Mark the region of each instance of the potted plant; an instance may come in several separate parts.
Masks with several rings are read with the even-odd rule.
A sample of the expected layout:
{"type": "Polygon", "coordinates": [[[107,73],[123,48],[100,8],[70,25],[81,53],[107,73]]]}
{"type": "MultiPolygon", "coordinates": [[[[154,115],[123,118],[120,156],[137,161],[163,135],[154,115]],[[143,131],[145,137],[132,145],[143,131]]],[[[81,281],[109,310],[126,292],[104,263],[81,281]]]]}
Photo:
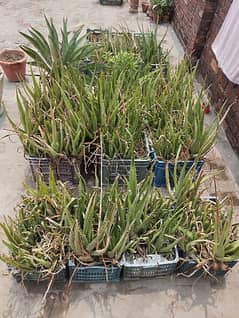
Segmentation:
{"type": "Polygon", "coordinates": [[[174,173],[179,174],[185,164],[187,171],[193,164],[197,173],[202,169],[204,157],[214,144],[217,133],[228,113],[229,109],[221,117],[221,112],[208,126],[204,125],[204,111],[201,107],[202,98],[204,93],[201,91],[195,96],[193,80],[195,75],[195,71],[192,72],[188,71],[187,63],[184,61],[174,70],[169,71],[164,85],[159,94],[146,112],[145,117],[147,121],[151,145],[155,152],[155,163],[154,167],[155,171],[155,185],[160,187],[166,185],[165,172],[165,166],[168,162],[171,177],[174,173]],[[174,166],[177,161],[177,167],[174,166]]]}
{"type": "Polygon", "coordinates": [[[178,273],[191,277],[208,276],[212,277],[223,276],[238,262],[239,252],[239,244],[237,235],[238,231],[238,224],[233,222],[233,211],[227,198],[220,200],[217,196],[212,198],[204,198],[203,193],[208,190],[208,185],[210,181],[215,182],[215,177],[221,172],[214,172],[206,175],[200,174],[196,180],[192,180],[193,170],[192,168],[187,172],[184,171],[184,175],[181,175],[179,179],[175,178],[175,185],[173,189],[168,182],[168,193],[176,214],[181,212],[183,217],[178,225],[176,236],[178,239],[178,244],[180,251],[180,257],[181,261],[178,268],[178,273]]]}
{"type": "Polygon", "coordinates": [[[40,68],[45,71],[53,77],[59,75],[64,67],[77,66],[85,60],[85,58],[89,58],[91,54],[96,48],[90,44],[85,42],[86,35],[82,35],[83,26],[79,27],[76,31],[72,32],[68,31],[67,19],[63,19],[63,25],[60,31],[60,35],[56,28],[52,19],[45,18],[48,34],[47,38],[40,32],[34,28],[30,28],[29,33],[19,32],[26,40],[30,42],[31,46],[22,45],[21,48],[32,60],[29,64],[40,68]]]}
{"type": "Polygon", "coordinates": [[[22,196],[22,200],[17,209],[17,215],[13,218],[8,218],[0,224],[1,227],[6,236],[4,243],[7,247],[9,251],[9,255],[3,254],[0,255],[0,259],[13,269],[13,273],[18,280],[22,279],[29,281],[35,281],[50,280],[50,284],[54,281],[66,281],[66,260],[65,247],[66,241],[61,223],[63,212],[62,205],[63,199],[65,203],[71,198],[69,194],[62,184],[56,184],[52,174],[50,183],[47,187],[39,178],[35,189],[27,187],[26,194],[22,196]],[[44,199],[46,194],[48,194],[48,200],[44,199]]]}
{"type": "MultiPolygon", "coordinates": [[[[175,272],[179,258],[177,246],[178,239],[177,234],[177,228],[184,217],[182,211],[178,210],[175,214],[174,202],[159,191],[156,191],[149,187],[152,181],[152,174],[141,185],[144,189],[143,193],[148,196],[141,198],[147,203],[141,213],[140,219],[136,221],[133,231],[133,237],[137,238],[123,256],[120,263],[123,265],[123,278],[126,280],[133,280],[143,278],[151,278],[165,275],[169,275],[175,272]]],[[[129,193],[129,197],[126,202],[131,202],[133,194],[129,193]]],[[[127,188],[130,189],[130,183],[133,179],[128,179],[127,188]]]]}
{"type": "Polygon", "coordinates": [[[170,203],[166,200],[158,193],[152,191],[152,174],[141,183],[137,185],[136,168],[132,165],[129,178],[122,190],[118,188],[118,180],[115,180],[113,186],[100,193],[99,191],[95,190],[86,196],[81,189],[81,198],[79,202],[80,209],[77,217],[65,216],[69,220],[70,237],[69,235],[70,249],[70,272],[72,275],[72,281],[81,282],[116,282],[119,278],[119,264],[124,266],[125,277],[133,279],[141,277],[146,277],[142,272],[147,273],[147,277],[154,277],[159,275],[172,273],[175,270],[178,259],[177,249],[174,246],[176,239],[172,238],[170,244],[164,245],[172,233],[175,225],[179,218],[179,214],[168,221],[164,225],[160,226],[162,219],[168,215],[170,203]],[[134,275],[131,267],[126,265],[129,265],[128,257],[135,257],[139,251],[142,257],[144,245],[146,253],[150,251],[154,254],[147,258],[153,257],[157,259],[154,263],[155,271],[151,264],[144,266],[144,270],[139,264],[136,271],[138,274],[140,268],[140,275],[134,275]],[[162,252],[168,261],[162,265],[162,256],[155,252],[162,252]],[[164,234],[169,233],[168,238],[164,234]],[[121,258],[124,252],[125,256],[121,258]]]}
{"type": "Polygon", "coordinates": [[[130,5],[129,12],[132,13],[138,13],[139,1],[140,0],[129,0],[129,7],[130,5]]]}
{"type": "Polygon", "coordinates": [[[152,10],[152,18],[155,23],[161,23],[170,22],[172,17],[173,11],[173,0],[151,0],[152,10]]]}
{"type": "Polygon", "coordinates": [[[68,221],[69,233],[70,259],[69,266],[72,282],[118,282],[120,278],[121,267],[119,263],[121,256],[129,247],[137,242],[138,238],[134,236],[134,232],[140,221],[141,216],[145,211],[149,204],[150,198],[149,194],[151,187],[152,178],[144,181],[144,183],[137,185],[135,167],[131,168],[130,181],[128,181],[123,191],[118,186],[118,180],[115,180],[113,186],[103,191],[95,190],[87,193],[81,186],[78,204],[80,209],[78,214],[74,216],[66,215],[68,221]],[[134,191],[134,196],[131,195],[134,191]]]}
{"type": "Polygon", "coordinates": [[[72,184],[77,183],[81,172],[81,166],[83,159],[87,155],[84,144],[93,142],[97,128],[93,119],[87,116],[93,116],[91,112],[87,113],[88,105],[87,95],[83,90],[88,86],[82,85],[84,78],[78,70],[78,77],[75,69],[68,68],[62,74],[61,83],[54,79],[49,80],[48,76],[41,72],[41,81],[38,81],[32,73],[33,84],[25,84],[22,89],[17,90],[17,102],[20,116],[21,124],[19,125],[15,123],[9,118],[24,147],[25,156],[29,161],[34,177],[41,174],[46,182],[48,181],[51,167],[56,178],[64,182],[68,181],[72,184]],[[83,105],[81,110],[78,105],[83,105]],[[67,123],[65,119],[67,115],[67,123]],[[81,97],[84,96],[84,101],[81,97]]]}
{"type": "Polygon", "coordinates": [[[25,79],[26,67],[26,62],[27,58],[25,54],[22,50],[18,49],[5,49],[0,52],[0,64],[9,81],[14,82],[20,81],[25,79]]]}
{"type": "MultiPolygon", "coordinates": [[[[118,175],[120,178],[119,183],[123,184],[124,178],[129,175],[132,160],[136,166],[138,181],[141,181],[147,175],[150,164],[150,158],[148,157],[140,114],[137,109],[139,92],[137,91],[131,92],[135,84],[136,70],[138,66],[135,60],[128,60],[122,65],[122,53],[119,61],[117,56],[117,63],[114,64],[112,73],[107,75],[101,75],[98,80],[95,88],[96,104],[95,109],[100,109],[100,122],[101,130],[100,138],[101,142],[100,145],[99,172],[102,177],[102,181],[104,185],[111,184],[118,175]],[[125,88],[124,95],[121,94],[121,90],[125,88]],[[128,86],[131,81],[133,86],[128,86]],[[99,105],[100,98],[101,101],[99,105]]],[[[128,53],[126,57],[131,57],[128,53]]]]}
{"type": "Polygon", "coordinates": [[[193,213],[189,211],[189,224],[185,224],[181,229],[185,236],[180,245],[182,253],[181,254],[181,263],[178,269],[179,273],[190,277],[194,276],[198,277],[207,275],[213,277],[224,276],[234,265],[238,263],[239,255],[239,242],[236,235],[236,231],[238,230],[238,224],[233,224],[232,219],[233,209],[226,210],[225,202],[219,202],[217,199],[216,203],[199,201],[199,206],[193,213]],[[200,233],[194,229],[198,227],[200,223],[203,229],[200,233]],[[186,231],[188,231],[186,236],[186,231]]]}
{"type": "MultiPolygon", "coordinates": [[[[159,65],[168,63],[168,51],[162,48],[163,37],[158,43],[156,31],[146,33],[140,29],[139,32],[131,32],[127,29],[117,29],[114,33],[110,32],[106,33],[101,44],[102,45],[101,49],[97,51],[99,58],[102,58],[102,54],[109,53],[111,57],[115,55],[119,55],[119,57],[125,54],[125,60],[127,54],[133,54],[138,61],[137,62],[145,65],[152,64],[159,64],[159,65]]],[[[132,60],[132,56],[129,55],[129,59],[132,60]]]]}

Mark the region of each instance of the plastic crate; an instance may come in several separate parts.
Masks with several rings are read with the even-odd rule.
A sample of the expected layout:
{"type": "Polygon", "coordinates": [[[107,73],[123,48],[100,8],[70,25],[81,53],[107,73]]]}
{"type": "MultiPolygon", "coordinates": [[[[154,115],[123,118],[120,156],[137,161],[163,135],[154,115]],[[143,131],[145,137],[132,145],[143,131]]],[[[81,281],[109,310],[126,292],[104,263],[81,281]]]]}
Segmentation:
{"type": "MultiPolygon", "coordinates": [[[[26,282],[38,282],[49,281],[52,277],[50,276],[44,277],[43,278],[42,273],[36,272],[22,272],[11,268],[8,270],[10,270],[13,276],[16,280],[18,282],[22,281],[22,280],[26,282]]],[[[66,269],[63,269],[54,275],[54,282],[65,282],[67,279],[66,269]]]]}
{"type": "MultiPolygon", "coordinates": [[[[154,186],[157,187],[165,187],[166,185],[166,179],[165,175],[166,167],[167,162],[163,161],[156,160],[154,164],[154,186]]],[[[183,170],[184,165],[186,165],[185,173],[186,171],[186,174],[195,163],[195,161],[191,160],[187,161],[178,161],[177,164],[177,175],[179,178],[182,168],[183,170]]],[[[173,187],[173,181],[174,169],[176,164],[169,161],[168,165],[169,173],[170,183],[173,187]]],[[[205,161],[201,160],[196,163],[195,170],[195,177],[198,175],[201,170],[205,161]]]]}
{"type": "Polygon", "coordinates": [[[194,278],[211,276],[218,277],[224,277],[229,270],[238,263],[238,260],[230,262],[225,263],[226,267],[227,265],[227,270],[221,270],[223,269],[216,270],[210,269],[208,274],[203,268],[198,268],[196,267],[198,263],[197,262],[196,260],[190,259],[191,260],[182,261],[179,265],[177,269],[177,273],[182,275],[194,278]]]}
{"type": "Polygon", "coordinates": [[[152,278],[162,276],[169,275],[175,272],[179,258],[177,247],[175,247],[173,251],[174,256],[174,260],[169,260],[162,254],[158,254],[147,255],[145,258],[141,257],[135,258],[133,259],[126,255],[123,255],[121,262],[120,262],[123,267],[123,276],[124,280],[137,280],[143,278],[152,278]]]}
{"type": "Polygon", "coordinates": [[[102,38],[104,35],[109,33],[109,30],[105,29],[95,29],[87,28],[86,32],[87,34],[87,40],[90,42],[99,42],[103,39],[102,38]]]}
{"type": "Polygon", "coordinates": [[[57,159],[45,158],[41,158],[26,156],[26,158],[29,162],[34,180],[36,180],[36,177],[40,175],[45,183],[49,182],[50,169],[52,169],[55,179],[64,182],[69,182],[72,184],[77,184],[79,180],[78,176],[80,175],[82,159],[80,158],[61,158],[57,159]]]}
{"type": "Polygon", "coordinates": [[[73,274],[72,281],[72,282],[83,283],[117,283],[120,281],[121,271],[121,267],[119,266],[111,266],[107,267],[103,266],[79,266],[76,270],[76,266],[74,262],[70,261],[69,261],[68,265],[70,278],[73,274]]]}
{"type": "Polygon", "coordinates": [[[117,5],[121,6],[123,4],[123,0],[100,0],[100,4],[105,5],[117,5]]]}
{"type": "MultiPolygon", "coordinates": [[[[129,160],[107,160],[103,159],[102,162],[102,182],[103,186],[106,186],[115,182],[116,177],[119,177],[119,185],[123,185],[125,181],[125,180],[129,175],[132,162],[129,158],[129,160]]],[[[147,175],[151,164],[151,160],[149,159],[135,159],[134,162],[136,170],[137,179],[137,183],[143,180],[147,175]]],[[[99,176],[101,171],[100,167],[100,163],[99,166],[99,176]]]]}
{"type": "MultiPolygon", "coordinates": [[[[114,36],[121,36],[125,34],[122,32],[115,32],[109,29],[105,29],[97,28],[95,29],[91,28],[87,28],[86,32],[87,34],[87,40],[91,42],[99,42],[101,41],[103,36],[108,35],[113,37],[114,36]]],[[[143,36],[149,36],[152,34],[149,32],[144,32],[146,33],[138,32],[128,32],[128,33],[132,38],[133,39],[139,38],[143,36]]],[[[152,69],[156,70],[155,69],[157,66],[157,64],[152,64],[152,69]]]]}

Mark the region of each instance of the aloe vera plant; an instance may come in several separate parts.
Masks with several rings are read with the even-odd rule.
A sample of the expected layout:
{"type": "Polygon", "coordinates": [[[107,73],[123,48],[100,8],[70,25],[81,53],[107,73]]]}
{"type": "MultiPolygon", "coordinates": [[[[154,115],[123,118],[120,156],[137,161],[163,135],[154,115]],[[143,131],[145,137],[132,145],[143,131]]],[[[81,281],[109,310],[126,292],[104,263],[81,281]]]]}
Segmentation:
{"type": "Polygon", "coordinates": [[[102,61],[102,54],[104,58],[105,51],[113,55],[117,55],[118,53],[123,52],[132,53],[137,55],[140,61],[146,65],[149,64],[163,64],[166,68],[168,65],[168,51],[162,48],[164,37],[158,42],[157,37],[156,31],[146,32],[140,27],[139,32],[130,32],[128,27],[122,27],[111,31],[103,33],[100,45],[96,57],[98,61],[102,61]]]}
{"type": "Polygon", "coordinates": [[[167,82],[164,86],[159,96],[155,99],[155,103],[151,105],[146,111],[146,116],[154,149],[159,160],[174,161],[178,155],[178,160],[198,160],[204,157],[207,152],[211,149],[215,141],[216,136],[224,120],[228,113],[229,109],[222,115],[223,110],[209,125],[205,125],[204,120],[204,112],[201,106],[204,92],[202,91],[196,94],[194,90],[195,70],[189,73],[187,61],[183,61],[175,70],[171,70],[168,74],[167,82]]]}
{"type": "Polygon", "coordinates": [[[173,191],[168,180],[168,186],[169,194],[175,208],[175,212],[183,210],[183,218],[178,227],[176,236],[181,239],[178,242],[179,246],[185,254],[187,259],[192,259],[196,262],[192,273],[203,270],[208,273],[219,270],[226,271],[228,268],[227,263],[238,260],[238,223],[232,223],[233,209],[228,206],[228,198],[221,200],[218,197],[216,202],[201,199],[207,187],[206,186],[209,181],[213,181],[218,172],[205,175],[201,174],[194,180],[192,179],[193,171],[193,167],[187,172],[184,170],[180,178],[175,178],[175,186],[173,191]]]}
{"type": "Polygon", "coordinates": [[[163,14],[167,13],[167,12],[172,10],[173,6],[173,0],[151,0],[152,6],[153,6],[153,10],[156,10],[159,14],[163,14]]]}
{"type": "Polygon", "coordinates": [[[141,249],[144,241],[145,251],[164,252],[170,252],[172,244],[175,244],[176,240],[173,236],[175,232],[179,214],[171,216],[169,221],[168,214],[169,210],[173,211],[169,200],[165,200],[161,194],[151,190],[152,174],[139,185],[137,181],[135,167],[131,168],[130,177],[127,181],[123,190],[118,187],[117,179],[113,186],[103,192],[96,189],[88,190],[82,180],[79,185],[79,195],[72,195],[63,183],[56,183],[52,173],[48,186],[38,179],[36,190],[27,187],[27,192],[23,197],[16,218],[11,218],[0,224],[6,236],[5,243],[9,250],[9,255],[1,255],[1,259],[8,264],[24,272],[38,272],[45,276],[56,273],[65,265],[66,254],[84,265],[102,264],[107,263],[116,264],[124,252],[138,253],[141,249]],[[171,244],[167,244],[171,239],[171,244]]]}
{"type": "Polygon", "coordinates": [[[33,85],[25,84],[22,90],[17,90],[17,101],[21,124],[19,125],[9,118],[24,147],[25,153],[31,156],[41,157],[48,156],[54,158],[58,156],[81,156],[83,152],[83,148],[84,142],[93,140],[98,126],[92,117],[96,114],[90,112],[88,108],[88,91],[86,91],[86,86],[79,86],[78,81],[84,79],[78,72],[78,77],[70,70],[65,70],[60,81],[54,80],[49,81],[43,73],[41,82],[38,82],[36,78],[32,75],[33,81],[33,85]]]}
{"type": "Polygon", "coordinates": [[[64,208],[74,209],[72,199],[69,193],[62,184],[56,184],[52,174],[51,176],[49,186],[46,186],[39,178],[36,189],[27,188],[26,193],[22,198],[22,202],[18,207],[16,218],[9,217],[4,221],[0,225],[7,238],[3,241],[9,251],[9,255],[1,254],[0,258],[9,265],[24,272],[38,272],[43,278],[48,276],[57,274],[61,269],[65,267],[66,261],[65,245],[67,241],[66,236],[62,230],[62,219],[64,208]]]}
{"type": "Polygon", "coordinates": [[[27,35],[27,33],[20,32],[26,40],[28,40],[32,46],[22,45],[21,48],[32,58],[31,65],[37,66],[52,74],[59,73],[62,68],[70,65],[79,64],[86,58],[88,58],[94,49],[94,47],[85,41],[86,35],[81,35],[83,27],[82,26],[74,32],[69,32],[67,24],[67,19],[63,19],[63,25],[60,31],[60,35],[55,26],[53,20],[45,17],[46,24],[48,32],[48,39],[39,31],[32,27],[27,35]]]}

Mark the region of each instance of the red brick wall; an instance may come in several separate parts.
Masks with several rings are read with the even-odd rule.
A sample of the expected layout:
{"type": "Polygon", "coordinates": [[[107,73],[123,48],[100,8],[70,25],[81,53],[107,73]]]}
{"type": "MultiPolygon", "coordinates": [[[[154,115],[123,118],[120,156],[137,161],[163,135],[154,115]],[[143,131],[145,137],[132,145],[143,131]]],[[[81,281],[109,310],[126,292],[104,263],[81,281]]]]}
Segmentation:
{"type": "Polygon", "coordinates": [[[224,103],[228,108],[232,103],[233,105],[225,121],[225,130],[228,138],[233,148],[239,152],[239,85],[236,85],[229,81],[223,73],[218,67],[217,61],[211,48],[211,46],[217,35],[233,0],[218,0],[217,8],[211,25],[203,51],[201,56],[199,65],[201,73],[205,79],[207,84],[210,85],[211,95],[213,103],[217,112],[218,112],[224,103]]]}
{"type": "Polygon", "coordinates": [[[225,102],[227,108],[231,103],[233,105],[225,121],[225,130],[229,140],[234,148],[239,152],[239,85],[235,85],[229,81],[218,67],[216,59],[211,49],[211,46],[223,22],[233,0],[175,0],[175,13],[173,21],[174,27],[176,32],[184,45],[186,54],[191,57],[193,62],[200,58],[199,69],[206,82],[210,86],[212,101],[215,106],[216,111],[219,111],[225,102]]]}
{"type": "Polygon", "coordinates": [[[203,49],[208,31],[216,8],[216,0],[175,0],[174,3],[175,8],[174,13],[175,11],[173,22],[175,30],[184,46],[187,55],[191,56],[193,60],[197,60],[200,56],[203,49]]]}

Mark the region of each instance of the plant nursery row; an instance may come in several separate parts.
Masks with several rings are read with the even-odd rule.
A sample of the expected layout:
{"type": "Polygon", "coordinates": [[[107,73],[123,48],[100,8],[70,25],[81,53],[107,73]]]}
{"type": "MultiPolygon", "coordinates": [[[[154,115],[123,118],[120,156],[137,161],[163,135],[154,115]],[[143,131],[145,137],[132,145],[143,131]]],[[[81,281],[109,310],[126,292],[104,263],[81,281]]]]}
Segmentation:
{"type": "Polygon", "coordinates": [[[205,111],[203,102],[204,90],[195,92],[194,85],[196,70],[185,59],[176,66],[170,66],[168,52],[162,48],[162,40],[158,42],[156,32],[130,32],[127,28],[111,31],[89,29],[86,34],[81,28],[73,33],[68,31],[66,19],[59,33],[51,19],[46,19],[48,37],[33,28],[22,35],[30,44],[21,46],[21,53],[28,55],[31,72],[31,83],[24,82],[21,88],[17,89],[17,102],[21,123],[9,119],[23,146],[26,159],[29,161],[36,184],[34,188],[26,186],[25,193],[16,209],[16,216],[7,218],[0,224],[6,236],[4,242],[10,252],[0,257],[12,270],[16,276],[28,280],[66,280],[84,282],[115,282],[123,279],[135,279],[165,275],[176,273],[187,276],[222,276],[236,263],[239,256],[239,246],[237,224],[233,224],[233,208],[229,200],[216,196],[215,200],[205,199],[208,182],[214,183],[218,172],[204,174],[202,170],[206,154],[213,147],[217,133],[228,111],[223,110],[208,126],[204,124],[205,111]]]}

